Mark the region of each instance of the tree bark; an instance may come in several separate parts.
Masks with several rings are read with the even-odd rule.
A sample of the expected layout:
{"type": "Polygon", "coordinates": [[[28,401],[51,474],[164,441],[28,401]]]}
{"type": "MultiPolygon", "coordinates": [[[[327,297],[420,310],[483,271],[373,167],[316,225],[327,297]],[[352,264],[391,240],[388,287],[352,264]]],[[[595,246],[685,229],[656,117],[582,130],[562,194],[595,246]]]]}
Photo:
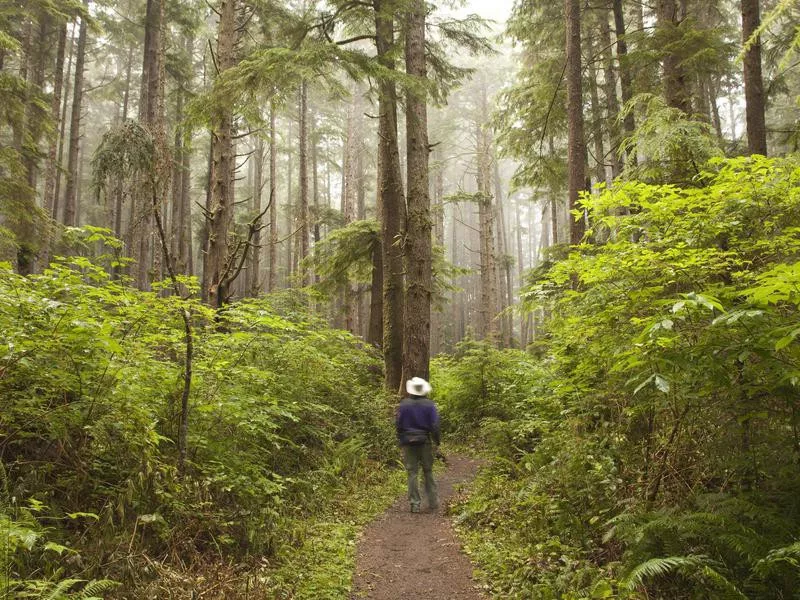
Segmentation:
{"type": "MultiPolygon", "coordinates": [[[[760,36],[757,36],[745,51],[743,63],[743,71],[745,94],[747,135],[749,153],[767,155],[767,147],[765,113],[765,96],[763,86],[761,59],[761,45],[760,36]]],[[[760,13],[759,0],[741,0],[742,28],[743,41],[745,45],[760,25],[760,13]]]]}
{"type": "Polygon", "coordinates": [[[308,285],[308,276],[307,269],[302,262],[308,256],[309,244],[308,211],[309,196],[308,175],[308,127],[307,82],[303,79],[300,88],[299,125],[299,204],[297,214],[299,242],[299,251],[298,262],[301,279],[301,286],[308,285]]]}
{"type": "Polygon", "coordinates": [[[276,130],[276,113],[275,104],[271,102],[270,109],[269,152],[269,176],[270,180],[269,189],[270,190],[269,197],[270,204],[269,217],[270,228],[269,237],[269,273],[267,287],[267,292],[270,293],[276,289],[277,279],[277,251],[278,241],[277,218],[277,201],[276,197],[277,181],[277,153],[276,130]]]}
{"type": "MultiPolygon", "coordinates": [[[[582,97],[580,7],[580,0],[565,0],[566,14],[566,55],[567,59],[566,72],[568,130],[568,191],[569,207],[571,211],[578,208],[579,193],[585,189],[585,158],[586,152],[584,131],[582,97]]],[[[579,244],[585,233],[584,218],[575,219],[570,214],[570,244],[579,244]]]]}
{"type": "MultiPolygon", "coordinates": [[[[622,4],[622,0],[612,0],[612,8],[614,19],[618,62],[619,60],[620,86],[623,105],[627,105],[633,96],[633,89],[631,72],[628,63],[628,56],[624,15],[622,4]]],[[[623,120],[623,125],[626,136],[632,136],[636,128],[634,112],[629,110],[623,120]]],[[[631,149],[627,159],[628,164],[637,165],[636,149],[631,149]]]]}
{"type": "MultiPolygon", "coordinates": [[[[405,324],[403,342],[403,380],[413,377],[429,378],[430,337],[430,320],[432,289],[432,224],[430,208],[428,158],[427,99],[425,92],[408,90],[406,95],[407,191],[407,222],[405,246],[406,270],[405,324]]],[[[423,81],[427,80],[425,51],[425,34],[426,6],[424,0],[413,0],[406,17],[406,38],[405,57],[407,74],[423,81]]]]}
{"type": "MultiPolygon", "coordinates": [[[[206,268],[209,272],[208,301],[213,308],[220,308],[227,300],[234,267],[233,262],[234,257],[230,255],[229,241],[228,237],[234,209],[233,186],[235,172],[235,154],[233,146],[233,115],[231,106],[225,103],[219,103],[214,106],[212,121],[212,144],[213,178],[210,213],[206,216],[209,221],[209,231],[208,252],[206,258],[206,268]]],[[[219,20],[217,44],[217,63],[220,74],[236,64],[236,12],[237,0],[221,0],[219,6],[219,20]]]]}
{"type": "MultiPolygon", "coordinates": [[[[385,387],[392,392],[398,392],[402,380],[404,308],[403,271],[403,252],[400,238],[404,220],[405,203],[398,145],[397,122],[397,96],[394,82],[389,79],[384,79],[379,82],[378,172],[379,176],[377,185],[381,208],[381,233],[383,257],[383,344],[385,387]]],[[[390,69],[396,68],[391,54],[394,46],[393,2],[384,0],[373,0],[376,23],[376,46],[379,63],[390,69]]]]}
{"type": "Polygon", "coordinates": [[[485,84],[481,92],[481,109],[480,120],[476,125],[476,137],[477,141],[476,156],[477,160],[476,181],[478,204],[480,263],[480,275],[479,336],[493,344],[497,343],[497,322],[495,318],[498,309],[496,268],[495,261],[494,219],[490,186],[490,167],[488,123],[488,111],[485,84]]]}
{"type": "MultiPolygon", "coordinates": [[[[64,226],[76,226],[78,163],[78,158],[80,146],[80,132],[85,55],[87,32],[87,18],[81,18],[76,53],[75,71],[70,126],[70,138],[69,142],[64,204],[64,226]]],[[[89,1],[84,0],[84,5],[88,11],[89,1]]]]}
{"type": "Polygon", "coordinates": [[[674,47],[671,51],[666,52],[662,59],[662,69],[665,100],[668,106],[679,109],[688,115],[692,113],[691,98],[688,87],[688,82],[685,71],[681,63],[682,59],[679,53],[675,51],[674,46],[680,35],[678,28],[684,16],[675,0],[658,0],[657,20],[663,41],[674,47]]]}
{"type": "Polygon", "coordinates": [[[611,36],[608,13],[603,9],[599,14],[600,24],[600,43],[603,49],[603,72],[604,78],[603,89],[608,109],[605,120],[605,126],[608,132],[611,168],[611,176],[613,180],[619,176],[622,170],[619,153],[620,135],[618,123],[618,118],[620,110],[619,101],[617,94],[617,86],[612,49],[611,36]]]}

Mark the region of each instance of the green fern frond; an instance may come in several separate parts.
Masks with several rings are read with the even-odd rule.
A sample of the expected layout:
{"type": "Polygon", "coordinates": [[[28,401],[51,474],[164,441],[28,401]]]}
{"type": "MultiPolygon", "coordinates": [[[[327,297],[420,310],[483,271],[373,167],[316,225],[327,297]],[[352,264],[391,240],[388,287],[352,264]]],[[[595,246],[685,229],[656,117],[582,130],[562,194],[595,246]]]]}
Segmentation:
{"type": "Polygon", "coordinates": [[[700,570],[698,574],[706,589],[712,588],[718,593],[713,597],[722,600],[749,600],[747,596],[739,590],[737,586],[716,570],[708,565],[704,565],[700,570]]]}
{"type": "Polygon", "coordinates": [[[800,541],[793,544],[770,551],[767,556],[760,560],[753,566],[753,573],[762,578],[767,576],[773,572],[779,566],[788,566],[800,572],[800,541]]]}
{"type": "Polygon", "coordinates": [[[81,592],[78,600],[102,600],[102,594],[111,590],[119,585],[119,583],[111,580],[107,580],[93,580],[88,583],[81,592]]]}
{"type": "Polygon", "coordinates": [[[635,567],[623,581],[623,586],[632,591],[639,586],[644,585],[645,580],[655,577],[662,576],[675,571],[682,570],[686,570],[692,572],[696,571],[707,565],[709,561],[708,557],[701,555],[690,555],[688,556],[675,556],[669,557],[653,558],[642,563],[635,567]]]}
{"type": "Polygon", "coordinates": [[[85,580],[75,579],[64,579],[56,584],[54,588],[50,592],[43,600],[63,600],[68,597],[66,592],[77,584],[82,582],[85,580]]]}

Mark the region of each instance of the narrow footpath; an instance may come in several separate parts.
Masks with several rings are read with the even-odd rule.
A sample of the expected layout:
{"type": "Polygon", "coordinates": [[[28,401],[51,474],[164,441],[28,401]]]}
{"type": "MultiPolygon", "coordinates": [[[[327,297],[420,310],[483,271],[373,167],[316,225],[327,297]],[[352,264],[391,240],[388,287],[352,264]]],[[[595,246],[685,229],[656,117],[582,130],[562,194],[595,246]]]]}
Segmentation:
{"type": "Polygon", "coordinates": [[[397,600],[414,597],[423,600],[486,600],[472,574],[473,568],[467,556],[463,554],[446,513],[446,508],[454,493],[454,485],[468,482],[474,477],[480,465],[478,460],[461,456],[451,456],[446,470],[437,474],[437,478],[441,508],[434,512],[430,511],[423,500],[422,512],[415,514],[410,513],[407,499],[404,495],[385,513],[368,526],[358,543],[353,593],[350,599],[397,600]]]}

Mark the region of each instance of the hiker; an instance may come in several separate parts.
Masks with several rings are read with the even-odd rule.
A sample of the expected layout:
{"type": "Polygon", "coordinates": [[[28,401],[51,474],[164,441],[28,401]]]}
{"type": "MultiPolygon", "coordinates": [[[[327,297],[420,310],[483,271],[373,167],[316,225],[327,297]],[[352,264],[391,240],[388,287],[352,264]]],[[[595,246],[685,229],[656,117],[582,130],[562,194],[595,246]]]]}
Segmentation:
{"type": "Polygon", "coordinates": [[[420,496],[418,480],[418,472],[421,464],[423,471],[425,490],[429,508],[434,511],[438,506],[436,484],[433,477],[434,444],[438,447],[440,442],[439,417],[435,404],[426,396],[432,391],[431,385],[425,379],[414,377],[406,382],[407,397],[402,400],[398,408],[396,418],[396,429],[399,443],[403,450],[404,463],[408,474],[408,494],[411,512],[416,513],[420,511],[420,496]]]}

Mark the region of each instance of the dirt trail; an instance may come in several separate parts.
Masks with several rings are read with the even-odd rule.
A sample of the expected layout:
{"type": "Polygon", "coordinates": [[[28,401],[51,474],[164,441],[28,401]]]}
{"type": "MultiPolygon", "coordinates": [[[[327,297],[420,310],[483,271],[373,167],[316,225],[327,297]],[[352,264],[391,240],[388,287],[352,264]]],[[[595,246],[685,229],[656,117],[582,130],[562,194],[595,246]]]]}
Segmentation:
{"type": "Polygon", "coordinates": [[[410,514],[408,500],[403,496],[384,514],[368,526],[358,544],[354,590],[351,599],[396,600],[415,598],[427,600],[483,600],[487,597],[481,593],[472,577],[473,568],[469,560],[461,551],[448,518],[445,514],[446,507],[454,492],[454,485],[472,480],[480,464],[477,460],[460,456],[451,456],[447,470],[436,475],[442,509],[432,513],[423,501],[422,513],[410,514]]]}

